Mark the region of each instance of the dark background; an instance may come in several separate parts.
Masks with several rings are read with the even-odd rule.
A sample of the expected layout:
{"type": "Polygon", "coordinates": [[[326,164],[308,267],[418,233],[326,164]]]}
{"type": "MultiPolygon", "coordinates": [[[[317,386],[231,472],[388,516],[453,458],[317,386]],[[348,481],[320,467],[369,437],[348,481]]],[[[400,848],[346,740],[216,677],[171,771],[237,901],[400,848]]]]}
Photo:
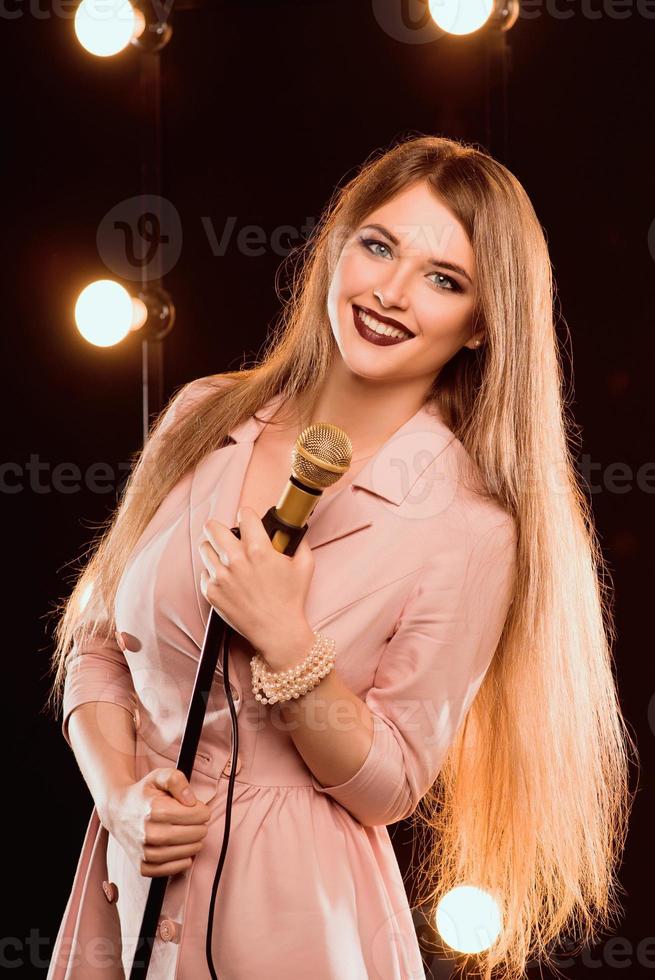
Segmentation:
{"type": "MultiPolygon", "coordinates": [[[[114,277],[99,256],[95,233],[108,210],[139,192],[139,53],[131,48],[111,59],[95,58],[80,49],[70,18],[45,3],[2,4],[5,270],[4,460],[14,466],[2,482],[7,548],[4,627],[10,760],[4,774],[5,846],[25,888],[12,891],[4,927],[5,966],[22,964],[26,975],[41,976],[54,940],[69,892],[92,802],[56,719],[44,712],[52,646],[48,614],[69,589],[68,563],[80,557],[96,526],[112,512],[124,465],[141,443],[141,350],[136,336],[109,350],[90,346],[78,334],[71,315],[78,292],[92,278],[114,277]],[[53,469],[65,461],[85,469],[101,460],[118,473],[107,493],[53,487],[53,469]],[[39,479],[26,468],[36,456],[43,465],[39,479]]],[[[422,4],[360,0],[252,3],[214,1],[194,10],[173,10],[174,36],[163,54],[164,195],[179,211],[183,232],[181,255],[165,280],[177,307],[177,322],[165,345],[165,395],[192,378],[245,365],[256,357],[280,308],[274,281],[284,254],[270,246],[270,235],[283,224],[299,230],[282,245],[298,244],[302,226],[316,220],[332,192],[376,149],[404,136],[437,133],[485,145],[483,34],[412,44],[422,4]],[[258,256],[237,245],[236,236],[245,225],[259,226],[267,243],[258,256]],[[219,239],[228,220],[235,226],[224,255],[213,255],[206,229],[211,222],[219,239]]],[[[653,461],[652,382],[655,235],[648,237],[655,214],[653,170],[655,22],[634,4],[617,7],[590,0],[585,8],[560,0],[559,7],[534,6],[511,30],[509,150],[504,161],[525,186],[547,235],[557,284],[567,385],[580,435],[579,465],[589,481],[595,518],[616,591],[616,665],[621,703],[638,743],[643,766],[622,870],[625,915],[613,936],[561,971],[569,977],[654,974],[655,955],[652,885],[654,875],[652,762],[655,713],[650,617],[652,585],[653,461]]],[[[408,829],[400,823],[392,833],[403,872],[409,858],[408,829]]]]}

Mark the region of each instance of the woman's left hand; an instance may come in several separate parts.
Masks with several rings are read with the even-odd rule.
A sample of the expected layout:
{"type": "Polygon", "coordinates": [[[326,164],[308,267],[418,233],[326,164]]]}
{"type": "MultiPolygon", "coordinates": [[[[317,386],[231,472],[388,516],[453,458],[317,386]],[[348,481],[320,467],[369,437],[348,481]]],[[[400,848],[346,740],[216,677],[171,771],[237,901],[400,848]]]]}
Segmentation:
{"type": "Polygon", "coordinates": [[[284,646],[288,638],[308,629],[304,609],[314,570],[314,556],[304,537],[293,556],[284,555],[274,548],[260,518],[252,508],[246,506],[241,508],[238,521],[240,540],[230,529],[214,519],[209,519],[202,529],[207,538],[200,541],[199,552],[206,567],[201,574],[201,592],[223,619],[247,640],[266,660],[266,653],[284,646]],[[227,566],[220,561],[219,554],[227,557],[227,566]]]}

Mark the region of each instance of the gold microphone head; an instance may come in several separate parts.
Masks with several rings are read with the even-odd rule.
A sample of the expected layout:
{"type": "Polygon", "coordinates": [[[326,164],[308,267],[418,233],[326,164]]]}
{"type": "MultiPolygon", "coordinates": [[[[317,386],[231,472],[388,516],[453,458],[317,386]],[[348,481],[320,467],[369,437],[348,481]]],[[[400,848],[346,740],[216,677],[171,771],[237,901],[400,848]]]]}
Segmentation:
{"type": "Polygon", "coordinates": [[[299,435],[291,454],[291,463],[293,475],[303,483],[315,489],[323,490],[332,485],[349,469],[352,457],[352,444],[346,433],[335,425],[329,423],[317,422],[306,427],[299,435]]]}

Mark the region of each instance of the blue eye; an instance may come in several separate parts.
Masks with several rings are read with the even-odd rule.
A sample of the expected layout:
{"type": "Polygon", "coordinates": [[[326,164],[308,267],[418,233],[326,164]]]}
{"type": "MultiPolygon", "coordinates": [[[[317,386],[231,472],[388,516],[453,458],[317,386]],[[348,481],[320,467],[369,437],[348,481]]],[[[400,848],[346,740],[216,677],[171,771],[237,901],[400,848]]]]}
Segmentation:
{"type": "MultiPolygon", "coordinates": [[[[439,273],[430,274],[440,277],[440,278],[445,280],[451,284],[447,291],[461,291],[461,288],[457,282],[451,278],[443,274],[439,273]]],[[[443,288],[445,287],[439,286],[437,288],[443,288]]]]}
{"type": "Polygon", "coordinates": [[[388,250],[389,252],[389,247],[384,243],[380,241],[374,239],[370,239],[360,238],[360,241],[368,251],[373,251],[368,247],[371,245],[378,245],[388,250]]]}
{"type": "MultiPolygon", "coordinates": [[[[369,253],[383,257],[379,253],[375,253],[371,247],[379,246],[384,249],[391,255],[390,247],[387,244],[376,239],[364,238],[360,237],[359,240],[362,245],[369,253]]],[[[441,273],[431,273],[431,276],[437,276],[451,285],[445,286],[434,283],[437,288],[445,291],[462,292],[462,287],[454,279],[441,273]]]]}

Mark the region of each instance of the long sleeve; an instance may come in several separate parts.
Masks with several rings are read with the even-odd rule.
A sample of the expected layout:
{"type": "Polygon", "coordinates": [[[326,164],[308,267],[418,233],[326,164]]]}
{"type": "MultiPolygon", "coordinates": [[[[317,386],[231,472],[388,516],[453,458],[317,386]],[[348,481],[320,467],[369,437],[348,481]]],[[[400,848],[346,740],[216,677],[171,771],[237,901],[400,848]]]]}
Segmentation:
{"type": "Polygon", "coordinates": [[[486,674],[501,635],[514,590],[516,559],[516,526],[512,517],[482,534],[471,548],[466,549],[453,537],[421,571],[414,588],[406,602],[395,631],[384,648],[373,683],[364,700],[373,714],[374,728],[371,750],[359,770],[345,783],[325,788],[312,776],[313,788],[334,798],[364,826],[387,825],[409,817],[437,777],[449,749],[486,674]]]}
{"type": "MultiPolygon", "coordinates": [[[[136,696],[128,663],[114,635],[105,629],[103,635],[87,640],[81,648],[75,635],[73,647],[68,656],[64,683],[62,713],[62,733],[69,746],[68,720],[73,710],[83,703],[103,701],[120,704],[133,714],[136,703],[136,696]]],[[[159,436],[178,420],[182,410],[190,407],[205,390],[206,379],[200,378],[188,383],[177,393],[168,406],[157,435],[159,436]]],[[[84,609],[85,619],[108,621],[106,611],[96,607],[96,598],[93,593],[84,609]]],[[[143,452],[152,451],[155,437],[151,436],[146,442],[143,452]]]]}

